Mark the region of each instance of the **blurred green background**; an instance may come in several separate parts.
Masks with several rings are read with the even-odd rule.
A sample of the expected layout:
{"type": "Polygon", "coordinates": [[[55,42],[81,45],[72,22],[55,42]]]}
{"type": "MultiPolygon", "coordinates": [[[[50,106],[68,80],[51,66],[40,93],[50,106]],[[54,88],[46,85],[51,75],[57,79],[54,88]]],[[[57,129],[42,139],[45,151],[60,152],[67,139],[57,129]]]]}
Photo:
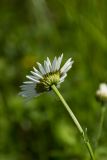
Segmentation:
{"type": "MultiPolygon", "coordinates": [[[[71,56],[75,62],[65,81],[61,86],[60,90],[80,122],[84,129],[88,127],[88,134],[91,143],[94,149],[95,144],[95,140],[98,129],[101,108],[100,104],[96,102],[95,95],[96,90],[100,82],[107,82],[107,0],[34,0],[0,0],[0,160],[89,160],[89,156],[87,150],[84,145],[76,128],[65,109],[57,97],[52,93],[42,95],[37,98],[32,100],[28,103],[24,102],[23,98],[18,96],[20,90],[19,86],[26,80],[25,77],[36,64],[38,60],[41,64],[48,55],[52,61],[54,56],[58,56],[64,53],[63,64],[71,56]]],[[[103,131],[96,153],[97,160],[107,160],[107,116],[105,116],[103,131]]]]}

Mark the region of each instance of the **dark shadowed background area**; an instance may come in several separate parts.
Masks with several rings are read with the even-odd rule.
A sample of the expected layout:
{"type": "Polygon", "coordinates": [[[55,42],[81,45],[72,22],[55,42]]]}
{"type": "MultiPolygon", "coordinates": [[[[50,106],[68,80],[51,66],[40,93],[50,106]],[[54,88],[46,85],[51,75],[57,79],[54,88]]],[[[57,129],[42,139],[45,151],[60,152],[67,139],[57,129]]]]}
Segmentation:
{"type": "MultiPolygon", "coordinates": [[[[23,98],[18,96],[20,90],[19,86],[26,80],[25,77],[31,71],[33,66],[35,66],[38,60],[41,64],[47,56],[53,61],[54,56],[58,56],[64,53],[63,64],[69,57],[73,57],[74,63],[72,69],[69,71],[68,76],[61,86],[60,91],[63,95],[79,120],[84,129],[88,127],[88,134],[91,143],[94,149],[95,144],[95,140],[98,129],[99,120],[100,116],[101,106],[95,99],[95,93],[100,82],[107,82],[107,0],[35,0],[0,0],[0,160],[89,160],[89,156],[82,140],[76,128],[65,109],[57,97],[52,93],[48,93],[44,94],[39,97],[32,100],[28,103],[24,102],[23,98]]],[[[105,118],[102,135],[96,153],[97,160],[107,160],[107,115],[105,118]]]]}

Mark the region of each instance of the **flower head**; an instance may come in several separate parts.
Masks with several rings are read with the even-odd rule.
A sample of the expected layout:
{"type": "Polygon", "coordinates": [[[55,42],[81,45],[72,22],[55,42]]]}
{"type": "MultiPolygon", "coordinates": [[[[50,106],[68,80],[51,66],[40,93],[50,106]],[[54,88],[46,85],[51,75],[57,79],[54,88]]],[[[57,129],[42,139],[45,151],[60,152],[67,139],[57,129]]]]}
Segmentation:
{"type": "Polygon", "coordinates": [[[99,85],[99,89],[96,91],[96,95],[97,99],[103,103],[107,102],[107,84],[106,83],[102,83],[99,85]]]}
{"type": "Polygon", "coordinates": [[[57,58],[56,56],[51,64],[49,57],[48,59],[48,56],[46,61],[45,59],[44,61],[44,65],[41,65],[41,64],[37,62],[38,68],[37,70],[34,66],[33,69],[33,71],[31,71],[31,75],[27,75],[26,78],[29,80],[25,82],[22,82],[25,83],[21,86],[21,92],[18,94],[20,95],[27,98],[28,99],[38,96],[41,93],[48,91],[50,91],[53,84],[57,87],[61,86],[60,85],[64,80],[67,75],[68,69],[69,71],[72,66],[73,62],[71,58],[68,59],[65,64],[61,67],[61,63],[63,58],[63,54],[57,58]]]}

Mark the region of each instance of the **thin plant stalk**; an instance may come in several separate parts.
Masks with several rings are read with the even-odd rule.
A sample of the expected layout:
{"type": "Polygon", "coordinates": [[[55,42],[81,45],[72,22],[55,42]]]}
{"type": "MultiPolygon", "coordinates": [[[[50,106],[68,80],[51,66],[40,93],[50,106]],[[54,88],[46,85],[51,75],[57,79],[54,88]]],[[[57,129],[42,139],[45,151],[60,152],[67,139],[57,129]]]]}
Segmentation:
{"type": "Polygon", "coordinates": [[[82,137],[87,148],[89,153],[92,160],[95,160],[94,154],[92,148],[88,139],[87,135],[85,135],[85,133],[77,119],[72,111],[65,100],[62,96],[58,90],[55,85],[52,85],[51,87],[56,94],[59,98],[68,112],[76,126],[82,137]]]}
{"type": "Polygon", "coordinates": [[[106,110],[106,106],[102,106],[101,113],[100,121],[98,130],[97,134],[98,132],[96,140],[96,148],[98,146],[99,140],[100,140],[103,128],[104,118],[106,110]]]}

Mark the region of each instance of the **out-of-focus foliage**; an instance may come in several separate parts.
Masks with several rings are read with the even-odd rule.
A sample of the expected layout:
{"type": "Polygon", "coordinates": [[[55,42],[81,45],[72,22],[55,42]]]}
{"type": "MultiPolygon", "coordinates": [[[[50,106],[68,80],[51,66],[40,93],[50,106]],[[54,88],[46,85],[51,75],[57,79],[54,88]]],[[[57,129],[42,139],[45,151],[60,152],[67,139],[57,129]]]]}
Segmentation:
{"type": "MultiPolygon", "coordinates": [[[[33,65],[36,65],[36,61],[42,62],[48,55],[51,59],[56,55],[60,55],[63,51],[64,55],[64,61],[72,56],[75,62],[66,80],[61,86],[60,90],[79,120],[84,129],[88,127],[88,133],[92,146],[94,147],[96,135],[97,134],[101,108],[100,104],[97,103],[95,99],[95,93],[100,81],[101,82],[107,82],[107,0],[35,0],[0,0],[0,160],[78,160],[88,160],[89,156],[76,128],[65,109],[58,99],[53,93],[45,94],[27,103],[25,103],[23,99],[17,95],[20,90],[19,85],[25,80],[25,76],[31,70],[33,65]]],[[[103,131],[99,145],[96,151],[97,160],[107,160],[107,116],[105,116],[103,131]]]]}

